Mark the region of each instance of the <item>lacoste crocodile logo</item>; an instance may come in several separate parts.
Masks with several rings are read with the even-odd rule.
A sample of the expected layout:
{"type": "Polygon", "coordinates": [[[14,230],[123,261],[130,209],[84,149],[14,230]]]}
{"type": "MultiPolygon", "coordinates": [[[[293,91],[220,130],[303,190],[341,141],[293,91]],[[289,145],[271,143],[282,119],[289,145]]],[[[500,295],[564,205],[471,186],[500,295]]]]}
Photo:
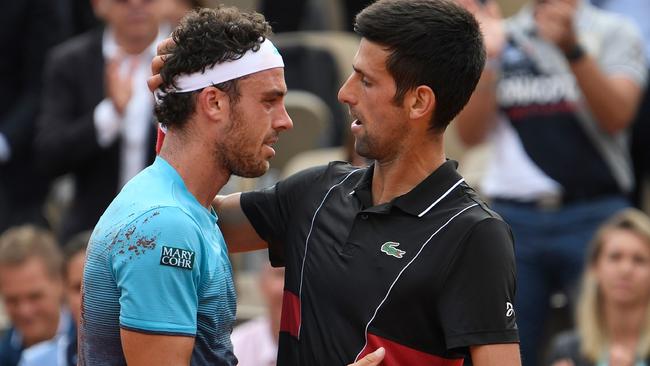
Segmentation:
{"type": "Polygon", "coordinates": [[[397,248],[400,244],[396,242],[392,242],[388,241],[390,242],[385,242],[381,247],[381,252],[385,253],[388,255],[393,256],[397,258],[402,258],[403,256],[406,252],[397,248]]]}

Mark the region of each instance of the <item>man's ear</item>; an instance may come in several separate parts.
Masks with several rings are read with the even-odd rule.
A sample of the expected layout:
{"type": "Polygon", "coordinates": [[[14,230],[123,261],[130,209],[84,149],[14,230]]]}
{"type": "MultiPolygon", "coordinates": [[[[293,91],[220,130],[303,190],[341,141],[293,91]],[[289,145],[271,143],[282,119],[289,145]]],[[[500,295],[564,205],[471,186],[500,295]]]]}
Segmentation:
{"type": "Polygon", "coordinates": [[[230,114],[230,100],[227,94],[215,87],[205,87],[196,97],[196,112],[204,116],[213,121],[220,121],[228,118],[230,114]]]}
{"type": "Polygon", "coordinates": [[[430,121],[436,106],[436,97],[432,89],[427,86],[421,85],[407,93],[404,100],[405,104],[404,105],[408,114],[409,119],[414,120],[425,118],[430,121]]]}

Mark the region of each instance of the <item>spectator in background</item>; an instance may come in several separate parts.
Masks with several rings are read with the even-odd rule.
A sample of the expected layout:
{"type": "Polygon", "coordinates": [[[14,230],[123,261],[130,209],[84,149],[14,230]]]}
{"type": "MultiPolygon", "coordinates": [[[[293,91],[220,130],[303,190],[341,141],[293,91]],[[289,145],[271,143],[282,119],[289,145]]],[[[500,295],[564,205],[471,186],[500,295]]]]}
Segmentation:
{"type": "Polygon", "coordinates": [[[65,289],[65,295],[70,312],[72,316],[74,326],[69,327],[68,332],[59,335],[47,341],[42,342],[26,349],[22,354],[19,366],[77,366],[77,328],[80,320],[81,302],[81,289],[86,249],[91,233],[87,231],[75,235],[65,246],[63,250],[63,274],[65,289]]]}
{"type": "Polygon", "coordinates": [[[146,79],[150,72],[149,64],[155,53],[161,15],[161,0],[95,0],[95,12],[107,23],[103,30],[87,32],[56,47],[49,57],[45,77],[45,86],[42,109],[39,120],[36,149],[41,167],[51,175],[72,174],[76,190],[70,209],[64,214],[60,235],[63,243],[80,231],[92,229],[102,213],[123,185],[154,159],[155,129],[152,112],[153,99],[146,86],[146,79]]]}
{"type": "Polygon", "coordinates": [[[580,0],[534,0],[503,26],[496,3],[490,0],[484,6],[473,0],[459,0],[474,13],[482,24],[489,60],[471,100],[457,119],[459,135],[467,145],[477,144],[490,136],[495,152],[482,186],[483,193],[492,199],[492,206],[511,226],[517,242],[516,251],[518,283],[516,304],[524,365],[536,365],[538,347],[547,314],[550,293],[570,287],[581,272],[586,246],[598,226],[612,214],[629,205],[627,195],[633,187],[632,169],[628,156],[625,136],[636,112],[646,79],[646,69],[641,38],[631,23],[580,0]]]}
{"type": "Polygon", "coordinates": [[[259,273],[259,286],[265,302],[267,313],[263,316],[249,321],[235,328],[231,337],[235,354],[239,362],[238,366],[272,366],[276,365],[281,316],[284,285],[284,267],[274,268],[267,261],[259,273]]]}
{"type": "MultiPolygon", "coordinates": [[[[631,151],[634,168],[636,183],[634,198],[635,203],[638,207],[642,207],[642,201],[644,193],[643,184],[645,179],[650,178],[650,147],[650,89],[646,87],[645,94],[632,129],[631,151]]],[[[650,12],[650,1],[646,0],[591,0],[593,4],[603,9],[625,16],[634,22],[640,29],[645,43],[645,51],[647,66],[650,71],[650,23],[647,19],[650,12]]]]}
{"type": "Polygon", "coordinates": [[[273,28],[275,33],[295,31],[302,30],[302,26],[304,22],[305,15],[308,9],[309,1],[305,0],[285,0],[280,2],[272,0],[261,0],[259,6],[260,12],[262,13],[273,28]]]}
{"type": "Polygon", "coordinates": [[[553,366],[593,366],[598,365],[621,366],[650,365],[650,218],[636,209],[627,209],[614,216],[601,227],[591,245],[587,259],[577,311],[577,331],[558,336],[552,350],[549,364],[553,366]]]}
{"type": "Polygon", "coordinates": [[[44,175],[35,171],[35,159],[32,149],[35,125],[42,86],[42,72],[45,56],[49,48],[60,40],[61,19],[56,16],[55,2],[48,0],[25,0],[23,1],[2,1],[0,5],[0,42],[3,46],[3,57],[0,57],[0,233],[12,226],[28,223],[48,226],[42,211],[49,184],[44,175]]]}
{"type": "Polygon", "coordinates": [[[97,0],[57,0],[50,3],[55,4],[62,20],[61,30],[66,39],[83,33],[101,25],[101,21],[96,16],[91,5],[97,2],[97,0]]]}
{"type": "Polygon", "coordinates": [[[183,16],[189,11],[204,6],[200,0],[160,0],[163,1],[163,6],[162,15],[163,19],[171,28],[175,28],[179,23],[183,16]]]}
{"type": "Polygon", "coordinates": [[[76,324],[79,324],[81,307],[81,289],[86,253],[86,249],[91,235],[91,231],[85,231],[74,236],[66,245],[63,250],[64,258],[64,272],[66,288],[66,295],[68,303],[71,312],[76,324]]]}
{"type": "Polygon", "coordinates": [[[354,31],[353,27],[356,15],[373,2],[373,0],[341,0],[343,4],[344,14],[344,24],[348,31],[354,31]]]}
{"type": "Polygon", "coordinates": [[[15,366],[20,359],[22,351],[26,348],[60,335],[67,334],[74,325],[70,313],[61,307],[63,298],[63,282],[61,277],[62,257],[53,235],[48,231],[33,226],[27,225],[7,230],[0,238],[0,290],[6,311],[12,325],[0,343],[0,366],[15,366]]]}
{"type": "Polygon", "coordinates": [[[259,5],[259,9],[265,16],[273,27],[275,33],[300,31],[305,30],[321,29],[327,31],[336,31],[340,29],[330,29],[324,19],[323,9],[325,1],[335,1],[340,4],[335,8],[340,8],[342,23],[346,31],[354,32],[353,26],[356,15],[367,6],[371,4],[374,0],[286,0],[282,1],[266,0],[260,0],[259,5]],[[322,17],[313,19],[315,15],[322,17]]]}

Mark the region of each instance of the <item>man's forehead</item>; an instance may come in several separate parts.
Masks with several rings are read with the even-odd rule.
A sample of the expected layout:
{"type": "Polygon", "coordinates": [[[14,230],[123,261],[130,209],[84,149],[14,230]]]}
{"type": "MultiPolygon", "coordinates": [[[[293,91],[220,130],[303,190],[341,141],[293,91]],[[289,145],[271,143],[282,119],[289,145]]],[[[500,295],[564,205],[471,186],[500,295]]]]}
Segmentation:
{"type": "Polygon", "coordinates": [[[261,71],[248,75],[240,80],[240,86],[253,88],[259,92],[262,92],[270,90],[277,90],[286,93],[286,83],[284,77],[284,68],[275,68],[261,71]]]}
{"type": "Polygon", "coordinates": [[[263,81],[272,81],[277,82],[279,78],[284,82],[284,67],[277,67],[269,69],[260,71],[248,75],[243,79],[251,80],[255,80],[256,82],[263,81]]]}
{"type": "Polygon", "coordinates": [[[365,73],[378,73],[386,70],[386,61],[390,54],[390,51],[386,49],[386,47],[378,43],[370,41],[365,38],[362,38],[353,62],[355,70],[365,73]]]}

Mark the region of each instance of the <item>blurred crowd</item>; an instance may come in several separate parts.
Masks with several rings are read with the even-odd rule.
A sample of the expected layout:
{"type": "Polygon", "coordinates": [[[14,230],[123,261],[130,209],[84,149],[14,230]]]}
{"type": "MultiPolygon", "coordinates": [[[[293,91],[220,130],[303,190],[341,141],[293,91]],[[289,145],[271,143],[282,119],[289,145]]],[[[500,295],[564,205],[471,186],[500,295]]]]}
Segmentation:
{"type": "MultiPolygon", "coordinates": [[[[650,365],[650,220],[648,213],[650,163],[650,95],[646,88],[650,63],[650,4],[649,0],[456,0],[474,14],[481,24],[488,57],[483,74],[469,103],[451,127],[458,139],[448,141],[448,157],[460,161],[462,171],[476,178],[474,183],[495,210],[511,225],[514,234],[517,265],[517,297],[515,305],[524,366],[604,365],[619,366],[650,365]],[[479,175],[462,166],[470,158],[479,160],[479,175]]],[[[0,293],[8,321],[0,332],[0,365],[76,365],[76,334],[85,248],[95,223],[124,184],[154,160],[157,125],[152,112],[154,100],[146,85],[157,43],[168,36],[189,9],[216,5],[208,0],[22,0],[1,3],[0,41],[5,51],[0,61],[0,293]]],[[[353,16],[372,0],[333,0],[231,1],[226,3],[262,12],[275,30],[274,40],[285,60],[288,87],[287,108],[297,128],[284,136],[269,174],[257,180],[233,178],[224,190],[233,191],[265,186],[298,169],[335,160],[347,160],[359,165],[367,163],[354,153],[348,130],[349,117],[336,98],[338,88],[347,77],[358,39],[353,32],[353,16]]],[[[241,298],[256,306],[238,313],[242,319],[253,318],[233,332],[233,344],[241,365],[274,365],[283,289],[283,273],[254,256],[240,255],[232,258],[241,298]]]]}

